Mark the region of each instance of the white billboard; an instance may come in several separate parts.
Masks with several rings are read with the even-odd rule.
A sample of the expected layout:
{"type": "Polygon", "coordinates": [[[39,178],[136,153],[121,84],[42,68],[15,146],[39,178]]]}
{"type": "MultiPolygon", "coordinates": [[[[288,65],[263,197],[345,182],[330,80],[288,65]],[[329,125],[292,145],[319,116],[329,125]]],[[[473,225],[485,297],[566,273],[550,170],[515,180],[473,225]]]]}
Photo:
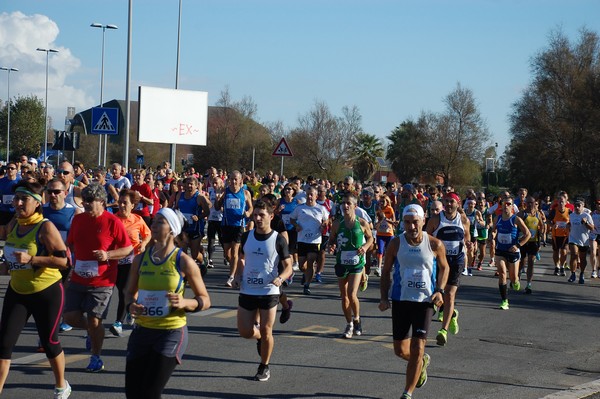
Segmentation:
{"type": "Polygon", "coordinates": [[[207,142],[208,92],[139,86],[138,141],[143,142],[195,145],[205,146],[207,142]]]}

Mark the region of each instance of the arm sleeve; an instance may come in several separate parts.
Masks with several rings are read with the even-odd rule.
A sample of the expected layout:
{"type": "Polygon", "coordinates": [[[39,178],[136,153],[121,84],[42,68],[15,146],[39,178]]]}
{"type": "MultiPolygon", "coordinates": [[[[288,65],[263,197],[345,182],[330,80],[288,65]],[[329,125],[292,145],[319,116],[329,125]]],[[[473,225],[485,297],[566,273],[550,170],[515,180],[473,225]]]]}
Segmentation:
{"type": "Polygon", "coordinates": [[[280,260],[284,260],[290,257],[288,244],[284,237],[282,235],[278,235],[276,241],[276,249],[280,260]]]}
{"type": "Polygon", "coordinates": [[[245,231],[247,232],[244,232],[241,238],[241,240],[240,247],[239,247],[241,252],[244,253],[243,250],[245,244],[247,240],[249,233],[249,231],[245,231]]]}

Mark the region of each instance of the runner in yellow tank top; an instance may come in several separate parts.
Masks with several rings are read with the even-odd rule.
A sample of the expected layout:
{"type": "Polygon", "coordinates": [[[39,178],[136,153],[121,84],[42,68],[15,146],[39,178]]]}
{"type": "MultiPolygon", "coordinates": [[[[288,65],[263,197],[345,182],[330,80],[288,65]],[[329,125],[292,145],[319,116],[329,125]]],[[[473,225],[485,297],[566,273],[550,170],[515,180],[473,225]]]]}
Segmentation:
{"type": "Polygon", "coordinates": [[[197,265],[190,257],[175,246],[174,240],[181,232],[183,225],[183,215],[168,208],[163,208],[157,214],[151,227],[154,246],[135,258],[130,272],[126,294],[127,309],[137,321],[128,343],[126,365],[126,398],[159,398],[176,365],[181,363],[181,357],[186,349],[188,336],[185,312],[196,312],[210,308],[210,299],[197,265]],[[184,298],[184,278],[188,281],[194,296],[190,298],[184,298]]]}

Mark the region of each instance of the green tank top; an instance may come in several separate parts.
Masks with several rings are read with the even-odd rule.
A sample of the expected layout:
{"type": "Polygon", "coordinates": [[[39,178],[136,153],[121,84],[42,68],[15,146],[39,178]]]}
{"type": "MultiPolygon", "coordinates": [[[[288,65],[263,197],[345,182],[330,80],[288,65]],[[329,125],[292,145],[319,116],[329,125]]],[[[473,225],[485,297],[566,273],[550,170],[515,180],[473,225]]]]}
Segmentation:
{"type": "Polygon", "coordinates": [[[365,255],[358,256],[357,251],[365,242],[364,233],[362,229],[358,218],[356,218],[352,228],[347,228],[343,218],[341,221],[337,236],[337,249],[336,260],[337,264],[351,266],[363,266],[365,263],[365,255]]]}

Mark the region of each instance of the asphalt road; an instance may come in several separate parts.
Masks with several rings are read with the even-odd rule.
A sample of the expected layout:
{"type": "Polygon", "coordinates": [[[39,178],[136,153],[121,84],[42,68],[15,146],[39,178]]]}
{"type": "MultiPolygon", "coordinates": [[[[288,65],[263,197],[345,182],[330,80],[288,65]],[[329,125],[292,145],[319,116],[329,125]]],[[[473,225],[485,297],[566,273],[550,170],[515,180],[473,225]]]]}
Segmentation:
{"type": "MultiPolygon", "coordinates": [[[[209,271],[206,281],[213,305],[208,311],[189,316],[190,343],[182,364],[175,371],[164,393],[163,398],[365,398],[398,398],[403,390],[406,363],[393,355],[390,313],[378,311],[379,278],[372,276],[368,290],[361,294],[364,335],[347,340],[340,338],[345,322],[341,313],[337,284],[333,274],[332,258],[328,258],[324,284],[312,284],[312,296],[304,296],[298,283],[287,289],[294,304],[291,320],[287,324],[275,324],[275,349],[271,364],[271,378],[267,383],[252,380],[259,362],[255,342],[238,337],[236,326],[237,292],[224,286],[227,271],[218,252],[217,267],[209,271]]],[[[600,279],[588,279],[585,285],[567,283],[566,278],[553,276],[550,249],[542,249],[542,261],[537,263],[533,295],[511,292],[509,296],[511,308],[507,311],[498,310],[500,299],[493,269],[486,267],[471,277],[463,277],[458,294],[460,332],[443,348],[434,344],[439,322],[433,322],[426,350],[432,357],[428,383],[414,393],[414,398],[554,398],[599,397],[600,384],[594,383],[600,376],[599,295],[600,279]],[[569,390],[584,385],[586,390],[569,390]]],[[[72,398],[124,398],[124,360],[127,337],[112,337],[108,331],[117,305],[113,302],[107,326],[107,337],[102,355],[106,369],[96,375],[84,372],[90,355],[84,351],[84,332],[75,330],[60,335],[67,361],[67,377],[73,388],[72,398]]],[[[35,352],[37,338],[34,324],[30,322],[20,338],[14,353],[12,367],[2,396],[8,398],[50,397],[53,379],[44,355],[35,352]]],[[[0,292],[5,292],[8,277],[0,277],[0,292]]]]}

